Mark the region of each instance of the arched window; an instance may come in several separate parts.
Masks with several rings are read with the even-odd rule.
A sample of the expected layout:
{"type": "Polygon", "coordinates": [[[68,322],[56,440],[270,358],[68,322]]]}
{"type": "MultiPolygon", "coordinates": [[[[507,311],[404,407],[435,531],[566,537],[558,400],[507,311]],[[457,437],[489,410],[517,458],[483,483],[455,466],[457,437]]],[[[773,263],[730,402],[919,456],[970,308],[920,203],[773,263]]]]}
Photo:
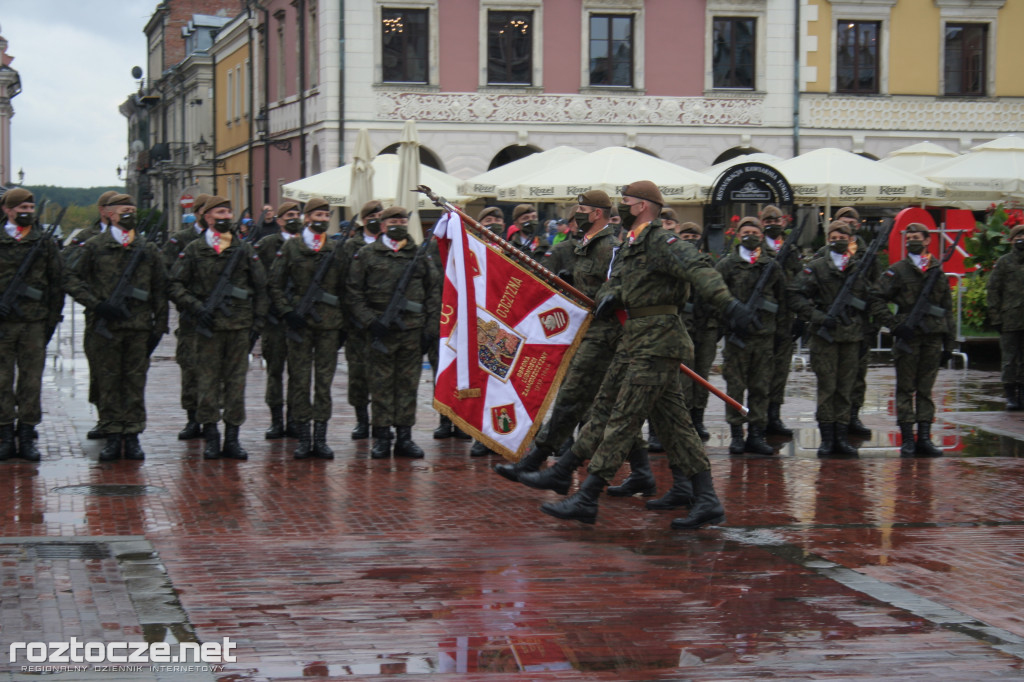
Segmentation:
{"type": "MultiPolygon", "coordinates": [[[[420,145],[419,150],[421,164],[425,165],[440,171],[445,172],[444,166],[439,157],[430,149],[424,145],[420,145]]],[[[393,143],[379,152],[381,154],[397,154],[399,149],[400,143],[393,143]]]]}
{"type": "Polygon", "coordinates": [[[499,151],[492,159],[487,169],[490,170],[539,152],[543,150],[533,145],[510,145],[499,151]]]}
{"type": "Polygon", "coordinates": [[[736,146],[738,147],[733,147],[719,154],[711,165],[716,165],[740,156],[756,153],[761,153],[762,150],[749,146],[736,146]]]}

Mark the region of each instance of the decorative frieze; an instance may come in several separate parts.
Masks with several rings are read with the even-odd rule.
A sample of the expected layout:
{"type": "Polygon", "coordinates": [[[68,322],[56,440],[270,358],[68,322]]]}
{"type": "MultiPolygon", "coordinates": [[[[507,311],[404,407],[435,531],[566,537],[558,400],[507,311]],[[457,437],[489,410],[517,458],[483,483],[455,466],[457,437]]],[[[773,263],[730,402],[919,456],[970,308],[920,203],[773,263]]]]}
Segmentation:
{"type": "Polygon", "coordinates": [[[1017,98],[1006,98],[985,101],[944,99],[923,97],[905,98],[813,96],[803,95],[801,123],[803,128],[919,131],[1018,132],[1024,128],[1024,100],[1017,98]]]}

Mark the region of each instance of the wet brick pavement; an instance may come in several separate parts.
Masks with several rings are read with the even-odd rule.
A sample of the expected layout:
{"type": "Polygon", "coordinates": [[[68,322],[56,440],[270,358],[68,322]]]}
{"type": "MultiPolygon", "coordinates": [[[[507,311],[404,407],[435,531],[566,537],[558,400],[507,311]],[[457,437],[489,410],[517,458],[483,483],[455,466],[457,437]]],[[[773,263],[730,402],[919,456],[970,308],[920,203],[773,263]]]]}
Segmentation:
{"type": "MultiPolygon", "coordinates": [[[[248,386],[249,420],[241,430],[250,461],[203,461],[199,442],[179,443],[178,373],[169,339],[156,351],[147,394],[151,424],[143,437],[147,461],[98,463],[99,443],[83,439],[96,418],[85,400],[87,373],[65,324],[46,373],[40,464],[0,462],[0,624],[4,654],[0,680],[39,679],[7,659],[10,642],[106,641],[235,642],[238,660],[221,670],[63,671],[51,679],[203,680],[395,679],[418,675],[433,679],[754,680],[960,680],[1024,679],[1024,458],[1024,415],[1002,413],[995,372],[942,370],[939,383],[940,432],[946,458],[901,460],[892,417],[892,366],[873,366],[863,418],[876,431],[857,461],[817,460],[812,374],[795,371],[783,415],[799,432],[774,458],[730,457],[725,450],[728,431],[715,405],[709,449],[717,489],[727,508],[727,523],[693,533],[672,532],[667,525],[682,512],[646,512],[642,500],[604,498],[594,527],[555,520],[537,511],[538,504],[558,496],[509,483],[489,470],[492,458],[470,459],[468,441],[432,441],[429,374],[425,372],[416,437],[428,455],[421,461],[372,461],[367,443],[347,439],[354,422],[345,400],[345,366],[339,365],[330,435],[336,461],[294,461],[290,441],[264,442],[263,371],[254,360],[248,386]]],[[[652,457],[662,486],[670,479],[663,456],[652,457]]]]}

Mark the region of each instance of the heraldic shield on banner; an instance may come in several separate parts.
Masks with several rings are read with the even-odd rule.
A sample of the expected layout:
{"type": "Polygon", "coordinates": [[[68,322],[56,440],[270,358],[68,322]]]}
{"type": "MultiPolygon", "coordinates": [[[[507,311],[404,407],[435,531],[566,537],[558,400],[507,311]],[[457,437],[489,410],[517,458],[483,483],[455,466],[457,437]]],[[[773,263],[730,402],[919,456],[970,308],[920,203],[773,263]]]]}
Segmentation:
{"type": "Polygon", "coordinates": [[[465,230],[458,214],[449,213],[442,217],[435,229],[445,273],[442,302],[439,359],[433,407],[451,418],[456,425],[511,461],[519,461],[531,443],[589,323],[589,309],[568,298],[509,257],[498,247],[465,230]]]}

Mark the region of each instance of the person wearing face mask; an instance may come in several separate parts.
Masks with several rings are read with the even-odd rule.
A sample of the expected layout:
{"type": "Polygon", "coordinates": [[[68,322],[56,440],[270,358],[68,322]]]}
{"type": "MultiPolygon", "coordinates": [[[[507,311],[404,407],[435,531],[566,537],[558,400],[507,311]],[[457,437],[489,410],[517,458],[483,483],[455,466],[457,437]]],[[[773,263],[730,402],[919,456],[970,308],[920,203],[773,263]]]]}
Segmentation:
{"type": "Polygon", "coordinates": [[[298,444],[294,454],[295,459],[309,458],[334,459],[334,453],[327,443],[327,424],[332,412],[331,386],[336,371],[338,352],[342,341],[343,313],[341,303],[344,299],[346,286],[341,266],[341,250],[335,241],[325,238],[330,219],[330,205],[322,197],[312,197],[306,202],[303,229],[299,234],[283,243],[270,269],[269,286],[271,302],[291,331],[287,337],[288,391],[288,417],[296,423],[298,444]],[[331,262],[318,286],[326,294],[313,304],[313,311],[304,316],[296,310],[325,260],[331,262]],[[313,424],[312,439],[310,433],[310,420],[313,424]]]}
{"type": "Polygon", "coordinates": [[[97,428],[106,434],[106,443],[99,453],[99,461],[110,461],[119,459],[142,460],[145,456],[138,439],[146,426],[145,388],[151,355],[168,329],[167,277],[157,245],[147,242],[140,245],[135,229],[137,221],[134,200],[128,195],[116,194],[108,202],[110,221],[108,230],[84,242],[65,276],[65,289],[92,314],[94,325],[86,333],[91,334],[96,375],[99,421],[97,428]],[[145,300],[130,298],[125,308],[119,308],[108,301],[120,281],[122,275],[141,247],[145,252],[131,276],[130,285],[134,290],[145,292],[145,300]],[[100,334],[95,328],[98,320],[103,320],[107,335],[100,334]]]}
{"type": "Polygon", "coordinates": [[[549,248],[541,261],[542,265],[572,285],[572,273],[576,257],[575,253],[580,238],[585,231],[584,226],[587,226],[587,214],[583,212],[580,219],[576,219],[578,207],[574,205],[569,214],[568,231],[563,239],[549,248]]]}
{"type": "Polygon", "coordinates": [[[863,312],[848,305],[849,323],[827,316],[828,311],[842,288],[844,281],[857,269],[860,256],[849,253],[852,235],[849,225],[843,221],[833,221],[828,228],[828,253],[807,263],[787,289],[787,303],[799,317],[810,323],[809,349],[812,369],[817,377],[817,406],[816,417],[821,435],[821,444],[818,450],[818,457],[839,456],[855,457],[859,453],[847,440],[851,409],[851,396],[859,365],[861,348],[870,314],[883,320],[886,314],[884,305],[875,294],[867,276],[859,278],[851,294],[867,304],[863,312]],[[829,342],[817,333],[824,326],[834,339],[829,342]]]}
{"type": "MultiPolygon", "coordinates": [[[[266,377],[265,400],[271,414],[271,426],[264,434],[265,439],[280,439],[288,436],[298,438],[301,432],[290,413],[286,423],[284,415],[284,375],[286,367],[287,349],[285,338],[285,325],[282,315],[271,297],[266,324],[260,339],[262,355],[266,364],[266,377]]],[[[292,200],[285,200],[276,210],[277,231],[262,238],[255,246],[255,250],[269,277],[269,272],[284,244],[302,232],[303,226],[299,204],[292,200]]]]}
{"type": "Polygon", "coordinates": [[[425,343],[433,333],[440,311],[441,283],[435,266],[423,257],[413,262],[418,247],[410,238],[408,232],[408,214],[404,208],[392,205],[381,213],[382,237],[358,251],[349,269],[347,284],[349,308],[362,327],[368,330],[370,345],[368,352],[370,389],[372,405],[372,459],[383,459],[392,456],[391,426],[395,426],[394,457],[422,458],[425,452],[412,440],[411,431],[415,423],[417,395],[425,343]],[[409,283],[404,292],[406,304],[401,316],[402,325],[386,326],[380,320],[405,272],[411,267],[409,283]],[[383,343],[384,349],[374,347],[383,343]]]}
{"type": "Polygon", "coordinates": [[[907,353],[894,345],[892,351],[896,372],[896,415],[902,438],[901,456],[941,456],[942,452],[931,440],[931,425],[936,411],[931,394],[940,365],[950,359],[955,330],[952,297],[946,276],[941,275],[926,297],[932,307],[922,320],[922,325],[915,330],[908,329],[903,323],[922,294],[927,272],[942,265],[928,251],[931,241],[930,233],[922,223],[912,223],[903,231],[907,256],[891,265],[878,280],[877,293],[883,302],[896,304],[896,313],[887,315],[880,319],[896,336],[906,342],[913,351],[907,353]],[[918,425],[916,444],[914,437],[914,422],[918,425]]]}
{"type": "MultiPolygon", "coordinates": [[[[684,304],[682,316],[687,331],[692,341],[694,350],[692,369],[704,379],[708,378],[717,350],[717,344],[721,336],[719,329],[719,321],[713,309],[702,301],[695,289],[691,288],[688,301],[684,304]]],[[[702,441],[707,442],[711,437],[704,424],[704,415],[708,402],[709,390],[685,375],[682,379],[685,400],[690,407],[691,419],[695,429],[702,441]]],[[[688,221],[676,225],[680,240],[691,244],[701,252],[707,264],[713,264],[710,256],[701,250],[703,229],[699,224],[688,221]]]]}
{"type": "Polygon", "coordinates": [[[726,382],[728,395],[743,404],[745,395],[749,413],[746,418],[730,406],[726,406],[726,420],[729,424],[731,433],[730,454],[741,454],[745,452],[761,455],[773,455],[775,450],[765,439],[765,433],[776,321],[779,317],[786,319],[785,300],[785,278],[779,268],[771,265],[776,255],[764,245],[763,229],[758,218],[749,215],[740,220],[738,226],[738,242],[729,255],[719,260],[715,267],[726,283],[732,295],[742,301],[748,301],[765,269],[773,267],[773,272],[762,292],[764,302],[779,307],[776,313],[757,311],[762,326],[743,339],[743,348],[730,339],[724,345],[722,372],[726,382]],[[749,423],[747,437],[744,441],[743,425],[749,423]]]}
{"type": "Polygon", "coordinates": [[[1012,227],[1008,239],[1012,249],[996,261],[987,281],[987,306],[989,323],[1000,334],[1001,376],[1006,398],[1006,410],[1017,411],[1024,409],[1024,317],[1021,313],[1021,304],[1024,293],[1024,224],[1012,227]]]}
{"type": "Polygon", "coordinates": [[[538,220],[538,214],[535,206],[531,204],[520,204],[513,209],[513,223],[508,232],[507,240],[520,250],[538,259],[549,249],[550,245],[545,236],[538,220]]]}
{"type": "Polygon", "coordinates": [[[230,458],[243,460],[249,457],[239,441],[240,426],[245,420],[245,389],[249,348],[262,329],[268,308],[265,271],[252,245],[237,238],[231,231],[233,215],[229,199],[213,195],[205,204],[204,213],[209,229],[186,247],[171,273],[170,296],[180,310],[191,316],[197,326],[210,331],[210,337],[196,332],[198,419],[203,424],[204,459],[230,458]],[[234,268],[228,272],[231,289],[224,301],[231,314],[227,316],[222,309],[206,310],[205,304],[230,262],[234,268]],[[218,424],[222,418],[226,425],[222,449],[218,424]]]}

